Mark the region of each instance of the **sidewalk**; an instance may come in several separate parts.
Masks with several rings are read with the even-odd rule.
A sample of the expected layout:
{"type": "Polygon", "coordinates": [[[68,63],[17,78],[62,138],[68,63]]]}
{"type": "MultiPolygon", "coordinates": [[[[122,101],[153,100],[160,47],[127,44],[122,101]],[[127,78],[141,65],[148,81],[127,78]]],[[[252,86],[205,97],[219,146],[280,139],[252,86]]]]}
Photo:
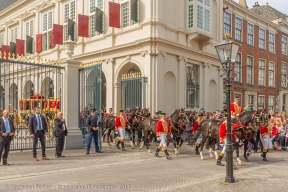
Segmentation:
{"type": "MultiPolygon", "coordinates": [[[[195,155],[194,149],[184,144],[180,150],[180,156],[174,156],[172,146],[169,146],[169,152],[173,158],[171,161],[166,160],[163,152],[160,152],[161,158],[154,157],[154,153],[148,153],[146,149],[139,150],[126,146],[127,152],[122,152],[114,146],[110,147],[104,145],[102,154],[92,152],[90,155],[85,155],[85,149],[67,150],[63,153],[66,157],[58,159],[54,158],[54,149],[47,149],[47,156],[51,160],[45,161],[33,162],[32,155],[32,151],[18,152],[10,152],[8,161],[11,166],[0,166],[0,191],[56,191],[124,191],[211,191],[275,191],[287,191],[288,185],[286,175],[288,156],[288,152],[279,152],[273,151],[266,156],[270,162],[263,162],[260,153],[254,154],[249,158],[251,162],[247,163],[234,172],[236,183],[232,184],[224,183],[225,175],[225,167],[216,166],[216,160],[209,157],[208,151],[204,152],[206,159],[201,161],[199,156],[195,155]]],[[[37,152],[41,154],[40,149],[37,152]]],[[[241,157],[243,153],[241,150],[241,157]]]]}

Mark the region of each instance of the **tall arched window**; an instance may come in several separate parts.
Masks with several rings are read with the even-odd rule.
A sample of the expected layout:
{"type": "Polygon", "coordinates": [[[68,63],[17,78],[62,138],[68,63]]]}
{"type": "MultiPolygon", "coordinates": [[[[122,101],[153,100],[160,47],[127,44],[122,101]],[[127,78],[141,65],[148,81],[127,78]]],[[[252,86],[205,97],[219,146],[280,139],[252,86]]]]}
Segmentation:
{"type": "Polygon", "coordinates": [[[186,95],[186,107],[189,108],[199,108],[199,85],[198,74],[199,69],[198,65],[192,64],[188,64],[187,67],[187,76],[186,95]]]}

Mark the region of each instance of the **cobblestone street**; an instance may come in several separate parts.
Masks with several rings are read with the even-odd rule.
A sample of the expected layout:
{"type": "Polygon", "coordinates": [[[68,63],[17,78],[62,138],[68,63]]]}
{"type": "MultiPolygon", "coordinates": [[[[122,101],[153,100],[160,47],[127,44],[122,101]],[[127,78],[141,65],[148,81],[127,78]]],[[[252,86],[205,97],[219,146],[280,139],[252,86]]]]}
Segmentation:
{"type": "Polygon", "coordinates": [[[236,184],[228,184],[224,182],[225,176],[225,167],[219,167],[215,165],[216,160],[209,157],[209,153],[205,152],[206,160],[200,160],[199,156],[196,156],[193,149],[185,144],[181,149],[181,155],[177,157],[173,153],[172,147],[170,145],[170,153],[174,158],[169,161],[165,159],[163,151],[159,154],[163,157],[158,159],[154,157],[154,153],[149,153],[145,150],[132,149],[126,145],[127,152],[122,152],[114,147],[109,147],[104,145],[102,154],[97,154],[93,152],[86,157],[85,150],[69,150],[65,151],[65,158],[57,159],[54,156],[54,149],[48,149],[47,156],[51,160],[47,161],[41,160],[35,164],[32,160],[32,151],[18,152],[11,152],[8,161],[11,166],[1,166],[0,179],[0,191],[51,191],[55,190],[62,191],[116,191],[202,191],[273,191],[277,185],[277,191],[287,191],[287,168],[288,152],[277,152],[273,151],[268,154],[269,163],[263,162],[260,153],[254,154],[250,157],[251,162],[247,163],[234,172],[236,184]]]}

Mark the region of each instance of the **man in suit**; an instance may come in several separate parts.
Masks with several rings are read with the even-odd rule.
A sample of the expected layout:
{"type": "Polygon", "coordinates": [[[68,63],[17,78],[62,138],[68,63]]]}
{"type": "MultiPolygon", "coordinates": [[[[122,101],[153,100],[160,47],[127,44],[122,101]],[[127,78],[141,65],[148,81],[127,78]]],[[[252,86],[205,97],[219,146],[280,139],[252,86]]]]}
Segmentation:
{"type": "Polygon", "coordinates": [[[63,117],[63,113],[62,112],[58,112],[57,116],[54,120],[54,128],[55,126],[54,134],[56,138],[56,152],[55,157],[59,158],[62,157],[66,157],[62,155],[63,147],[64,147],[65,135],[66,137],[68,133],[66,125],[65,120],[63,117]]]}
{"type": "Polygon", "coordinates": [[[15,130],[13,123],[14,122],[10,119],[9,118],[9,113],[8,109],[3,111],[3,115],[0,119],[0,159],[1,161],[2,152],[4,148],[3,161],[3,165],[9,165],[7,162],[8,155],[10,147],[11,139],[12,141],[15,130]]]}
{"type": "Polygon", "coordinates": [[[96,109],[92,109],[91,111],[91,115],[89,115],[87,119],[86,124],[88,127],[89,132],[86,145],[86,155],[90,154],[89,153],[92,141],[92,138],[94,138],[95,146],[95,151],[98,153],[102,153],[102,151],[100,151],[98,144],[98,131],[101,125],[100,119],[99,118],[96,114],[96,109]]]}
{"type": "Polygon", "coordinates": [[[47,123],[46,125],[45,120],[45,119],[40,113],[40,107],[35,107],[34,111],[36,113],[29,118],[29,129],[31,136],[32,139],[33,137],[33,158],[34,162],[38,162],[36,148],[38,142],[38,138],[40,139],[42,151],[42,160],[50,160],[46,157],[45,150],[45,135],[49,134],[48,133],[47,123]]]}

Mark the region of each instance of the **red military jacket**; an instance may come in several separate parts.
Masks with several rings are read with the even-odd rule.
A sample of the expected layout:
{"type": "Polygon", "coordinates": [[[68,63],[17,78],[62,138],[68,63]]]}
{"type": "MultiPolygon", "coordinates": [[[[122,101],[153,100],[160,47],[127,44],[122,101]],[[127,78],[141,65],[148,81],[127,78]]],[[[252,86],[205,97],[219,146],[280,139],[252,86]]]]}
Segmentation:
{"type": "Polygon", "coordinates": [[[271,137],[277,136],[279,133],[278,132],[278,128],[275,126],[273,126],[272,130],[271,137]]]}
{"type": "Polygon", "coordinates": [[[156,137],[160,137],[160,134],[167,134],[167,133],[171,135],[172,134],[170,128],[170,122],[168,122],[162,119],[161,119],[157,122],[156,133],[156,137]]]}
{"type": "MultiPolygon", "coordinates": [[[[223,144],[224,140],[225,138],[226,140],[227,134],[227,121],[225,121],[220,125],[219,132],[219,140],[220,144],[223,144]]],[[[237,137],[233,131],[232,132],[232,137],[235,141],[237,138],[237,137]]]]}
{"type": "Polygon", "coordinates": [[[193,125],[192,130],[193,134],[195,134],[198,128],[200,123],[199,120],[196,120],[194,123],[194,127],[193,125]]]}
{"type": "MultiPolygon", "coordinates": [[[[263,139],[265,138],[265,135],[269,135],[271,138],[272,126],[273,125],[268,125],[268,127],[264,127],[261,123],[260,126],[260,132],[263,139]]],[[[278,134],[278,130],[277,129],[277,134],[278,134]]],[[[274,128],[278,129],[276,127],[274,128]]]]}
{"type": "Polygon", "coordinates": [[[230,104],[231,115],[233,116],[237,116],[235,115],[240,114],[244,112],[244,111],[241,106],[234,102],[235,103],[230,104]]]}
{"type": "Polygon", "coordinates": [[[115,132],[118,132],[118,128],[127,128],[128,126],[128,124],[124,116],[120,115],[116,117],[115,122],[115,132]]]}

